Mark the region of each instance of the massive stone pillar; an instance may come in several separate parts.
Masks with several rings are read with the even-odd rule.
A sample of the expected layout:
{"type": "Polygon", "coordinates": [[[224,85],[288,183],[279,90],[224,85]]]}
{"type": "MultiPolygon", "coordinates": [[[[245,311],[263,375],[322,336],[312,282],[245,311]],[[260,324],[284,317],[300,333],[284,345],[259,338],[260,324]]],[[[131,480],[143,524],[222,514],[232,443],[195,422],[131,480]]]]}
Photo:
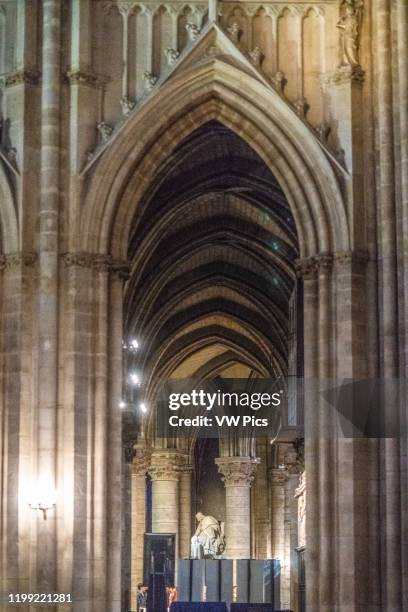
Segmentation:
{"type": "Polygon", "coordinates": [[[191,490],[193,466],[189,463],[187,463],[181,467],[180,482],[180,493],[179,497],[180,505],[179,546],[179,556],[182,558],[188,558],[190,554],[192,530],[191,519],[191,490]]]}
{"type": "MultiPolygon", "coordinates": [[[[60,63],[61,53],[61,3],[57,0],[43,0],[42,86],[41,109],[42,116],[41,135],[41,193],[38,219],[39,251],[38,298],[38,379],[37,440],[37,477],[40,487],[47,494],[57,486],[56,474],[58,375],[58,269],[60,193],[59,177],[60,173],[60,105],[61,71],[60,63]]],[[[55,512],[46,523],[40,516],[37,525],[37,570],[36,591],[45,593],[56,590],[56,579],[57,557],[55,512]]]]}
{"type": "Polygon", "coordinates": [[[132,610],[136,610],[136,600],[137,584],[143,581],[143,569],[144,539],[146,519],[146,475],[149,463],[149,456],[144,448],[135,448],[135,454],[132,462],[131,485],[131,606],[132,610]]]}
{"type": "Polygon", "coordinates": [[[178,557],[179,535],[179,485],[180,473],[182,465],[182,457],[179,452],[169,449],[165,450],[155,450],[152,455],[149,471],[152,481],[152,531],[155,533],[172,533],[176,534],[176,557],[178,557]]]}
{"type": "Polygon", "coordinates": [[[257,461],[249,457],[224,457],[215,459],[219,471],[222,475],[226,491],[226,534],[226,557],[232,559],[248,559],[251,555],[251,527],[250,504],[250,488],[254,478],[257,461]]]}

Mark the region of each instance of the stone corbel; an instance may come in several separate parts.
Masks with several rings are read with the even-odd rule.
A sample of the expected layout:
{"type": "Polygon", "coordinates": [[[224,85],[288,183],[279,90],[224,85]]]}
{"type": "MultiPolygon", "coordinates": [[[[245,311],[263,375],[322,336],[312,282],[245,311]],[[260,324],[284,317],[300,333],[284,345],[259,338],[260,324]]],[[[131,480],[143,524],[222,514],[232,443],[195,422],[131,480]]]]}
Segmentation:
{"type": "Polygon", "coordinates": [[[94,253],[82,252],[69,252],[62,254],[61,258],[67,268],[76,266],[86,268],[92,269],[99,272],[111,273],[118,276],[121,280],[127,280],[130,275],[130,263],[123,260],[115,259],[110,255],[106,255],[94,253]]]}

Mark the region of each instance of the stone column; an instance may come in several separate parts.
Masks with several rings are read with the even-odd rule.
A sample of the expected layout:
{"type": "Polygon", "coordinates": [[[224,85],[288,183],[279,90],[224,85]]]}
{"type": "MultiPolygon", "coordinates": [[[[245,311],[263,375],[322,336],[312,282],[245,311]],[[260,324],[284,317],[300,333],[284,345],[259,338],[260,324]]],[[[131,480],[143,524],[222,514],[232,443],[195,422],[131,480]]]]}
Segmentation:
{"type": "Polygon", "coordinates": [[[284,468],[272,468],[270,471],[271,497],[271,551],[273,559],[279,559],[283,567],[284,551],[284,521],[285,499],[285,491],[284,487],[286,479],[286,474],[284,468]]]}
{"type": "Polygon", "coordinates": [[[193,466],[187,462],[182,468],[180,476],[180,492],[179,499],[180,503],[179,507],[180,511],[179,538],[179,554],[180,558],[187,558],[190,556],[191,538],[192,534],[191,517],[191,485],[193,466]]]}
{"type": "Polygon", "coordinates": [[[226,557],[232,559],[249,559],[251,554],[250,488],[254,478],[256,466],[259,461],[248,457],[222,457],[215,460],[219,471],[222,475],[226,491],[226,557]]]}
{"type": "MultiPolygon", "coordinates": [[[[46,490],[56,488],[57,407],[58,395],[57,387],[58,373],[58,251],[60,196],[59,176],[60,172],[60,104],[61,74],[60,64],[61,48],[61,4],[59,0],[43,0],[42,88],[41,109],[42,118],[41,133],[41,193],[38,219],[39,241],[38,316],[38,398],[37,418],[38,480],[46,490]]],[[[56,569],[57,565],[56,542],[56,515],[54,511],[47,522],[39,518],[37,526],[37,579],[35,589],[39,592],[53,592],[56,588],[56,569]]]]}
{"type": "Polygon", "coordinates": [[[182,457],[177,451],[170,449],[165,450],[157,450],[153,452],[149,469],[149,473],[152,480],[152,531],[155,533],[172,533],[176,534],[176,558],[178,557],[179,511],[179,482],[182,463],[182,457]]]}
{"type": "Polygon", "coordinates": [[[131,486],[131,606],[132,610],[136,610],[136,600],[137,584],[143,581],[143,567],[144,539],[146,515],[146,477],[149,461],[149,456],[145,448],[135,448],[135,454],[132,463],[131,486]]]}

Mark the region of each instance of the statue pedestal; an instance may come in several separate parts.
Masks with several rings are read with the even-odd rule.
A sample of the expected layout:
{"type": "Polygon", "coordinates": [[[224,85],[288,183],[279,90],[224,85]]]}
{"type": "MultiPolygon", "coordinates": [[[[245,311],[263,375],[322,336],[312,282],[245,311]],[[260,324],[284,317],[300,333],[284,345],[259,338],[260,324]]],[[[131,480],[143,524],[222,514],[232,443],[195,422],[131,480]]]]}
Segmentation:
{"type": "Polygon", "coordinates": [[[272,610],[275,601],[279,610],[280,588],[280,563],[276,560],[253,560],[241,559],[236,561],[234,570],[234,562],[228,559],[218,560],[191,560],[177,560],[178,592],[178,600],[184,602],[226,602],[229,606],[233,600],[239,603],[269,604],[272,610]]]}

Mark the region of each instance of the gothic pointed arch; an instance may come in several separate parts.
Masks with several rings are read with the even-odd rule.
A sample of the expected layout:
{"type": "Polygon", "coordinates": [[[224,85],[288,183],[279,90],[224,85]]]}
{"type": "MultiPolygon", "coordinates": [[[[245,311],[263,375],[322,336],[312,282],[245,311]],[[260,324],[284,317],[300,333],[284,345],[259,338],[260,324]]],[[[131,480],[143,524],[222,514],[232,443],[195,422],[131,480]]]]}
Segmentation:
{"type": "Polygon", "coordinates": [[[193,131],[209,121],[215,120],[240,136],[262,159],[276,178],[285,195],[295,219],[299,241],[300,255],[305,257],[333,250],[345,251],[351,248],[346,205],[335,170],[317,138],[311,138],[310,130],[281,97],[277,92],[238,66],[234,66],[217,56],[176,75],[161,86],[149,99],[149,105],[144,105],[117,130],[109,146],[99,160],[90,181],[80,222],[80,248],[86,251],[108,253],[126,259],[130,228],[142,196],[160,167],[178,144],[193,131]]]}

